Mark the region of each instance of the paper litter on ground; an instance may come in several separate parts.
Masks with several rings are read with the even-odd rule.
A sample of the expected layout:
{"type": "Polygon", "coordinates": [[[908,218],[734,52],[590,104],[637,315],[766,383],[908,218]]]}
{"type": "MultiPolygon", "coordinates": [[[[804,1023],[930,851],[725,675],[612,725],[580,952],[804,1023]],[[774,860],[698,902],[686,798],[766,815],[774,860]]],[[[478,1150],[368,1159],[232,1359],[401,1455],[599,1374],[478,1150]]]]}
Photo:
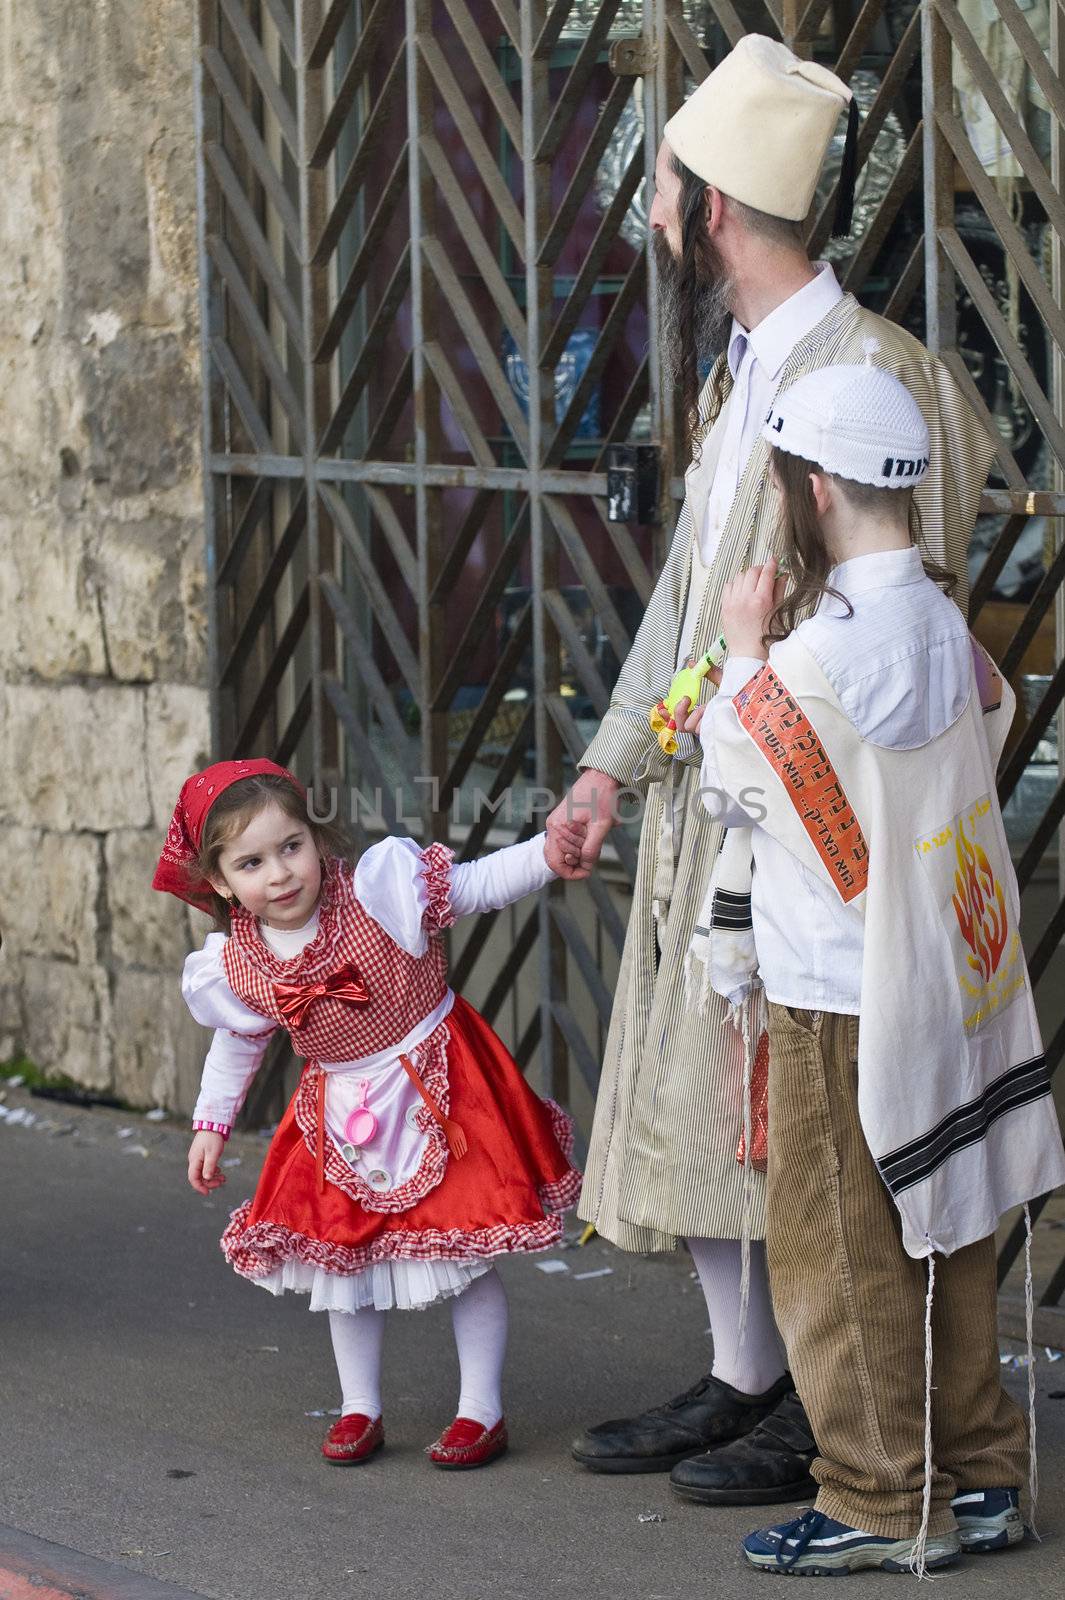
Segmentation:
{"type": "Polygon", "coordinates": [[[556,1259],[549,1260],[535,1263],[537,1269],[546,1274],[564,1273],[568,1273],[570,1269],[567,1263],[556,1259]]]}
{"type": "Polygon", "coordinates": [[[598,1269],[587,1271],[575,1274],[575,1281],[579,1281],[597,1278],[613,1274],[613,1267],[606,1266],[598,1269]]]}

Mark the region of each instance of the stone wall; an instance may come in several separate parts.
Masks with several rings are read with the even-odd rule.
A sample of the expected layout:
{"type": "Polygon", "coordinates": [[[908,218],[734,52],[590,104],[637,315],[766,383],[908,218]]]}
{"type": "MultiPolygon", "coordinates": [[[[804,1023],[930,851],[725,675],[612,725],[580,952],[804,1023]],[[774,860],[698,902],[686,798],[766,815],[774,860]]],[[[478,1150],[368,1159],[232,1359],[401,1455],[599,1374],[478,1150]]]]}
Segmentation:
{"type": "Polygon", "coordinates": [[[190,0],[27,0],[0,8],[0,538],[0,851],[6,867],[0,899],[0,1061],[22,1051],[41,1067],[133,1101],[187,1109],[194,1095],[204,1039],[182,1006],[177,982],[183,954],[203,933],[202,919],[149,889],[153,865],[181,779],[208,755],[193,116],[194,7],[190,0]]]}

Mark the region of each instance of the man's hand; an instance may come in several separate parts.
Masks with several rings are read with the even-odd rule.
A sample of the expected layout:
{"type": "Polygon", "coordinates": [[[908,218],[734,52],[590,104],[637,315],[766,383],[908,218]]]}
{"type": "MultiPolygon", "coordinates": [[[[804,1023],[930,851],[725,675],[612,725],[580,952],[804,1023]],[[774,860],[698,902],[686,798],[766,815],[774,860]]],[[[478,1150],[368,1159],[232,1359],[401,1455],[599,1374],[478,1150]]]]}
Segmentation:
{"type": "Polygon", "coordinates": [[[582,772],[570,792],[547,818],[545,856],[548,866],[561,878],[573,881],[587,878],[596,864],[607,834],[615,821],[614,798],[622,786],[616,779],[600,771],[589,769],[582,772]],[[580,832],[583,824],[583,838],[578,852],[574,839],[574,831],[580,832]]]}
{"type": "Polygon", "coordinates": [[[763,565],[751,567],[728,582],[723,589],[721,613],[723,633],[731,656],[766,660],[768,654],[763,642],[770,616],[777,602],[778,595],[776,559],[772,558],[763,565]]]}
{"type": "Polygon", "coordinates": [[[188,1181],[197,1192],[205,1196],[226,1183],[226,1176],[217,1167],[225,1145],[222,1135],[211,1131],[202,1130],[196,1133],[190,1147],[188,1161],[188,1181]]]}

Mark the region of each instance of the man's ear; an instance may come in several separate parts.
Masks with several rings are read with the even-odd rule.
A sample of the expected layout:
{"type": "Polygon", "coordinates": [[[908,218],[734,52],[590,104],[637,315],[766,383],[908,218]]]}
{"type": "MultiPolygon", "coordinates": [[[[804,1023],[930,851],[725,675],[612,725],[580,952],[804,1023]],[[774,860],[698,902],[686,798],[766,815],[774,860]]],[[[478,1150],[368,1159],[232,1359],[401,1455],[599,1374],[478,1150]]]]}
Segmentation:
{"type": "Polygon", "coordinates": [[[712,185],[708,185],[705,190],[706,214],[706,222],[707,232],[712,236],[719,231],[724,216],[725,198],[721,191],[712,185]]]}

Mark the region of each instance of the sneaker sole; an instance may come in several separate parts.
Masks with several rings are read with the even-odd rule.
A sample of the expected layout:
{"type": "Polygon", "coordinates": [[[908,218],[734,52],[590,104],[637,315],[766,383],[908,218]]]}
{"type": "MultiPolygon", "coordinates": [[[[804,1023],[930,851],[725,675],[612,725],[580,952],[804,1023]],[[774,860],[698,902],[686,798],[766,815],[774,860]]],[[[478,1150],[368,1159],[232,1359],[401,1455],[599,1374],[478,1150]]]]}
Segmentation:
{"type": "Polygon", "coordinates": [[[967,1554],[992,1553],[1024,1542],[1027,1533],[1018,1511],[1013,1511],[994,1518],[981,1519],[968,1527],[959,1520],[959,1530],[963,1551],[967,1554]]]}
{"type": "MultiPolygon", "coordinates": [[[[758,1570],[783,1576],[829,1576],[844,1575],[863,1570],[878,1570],[892,1573],[913,1575],[910,1563],[912,1541],[906,1540],[885,1549],[841,1553],[838,1557],[820,1556],[808,1565],[786,1567],[778,1564],[775,1555],[758,1556],[744,1550],[747,1560],[758,1570]]],[[[926,1571],[934,1571],[955,1565],[960,1560],[961,1550],[952,1550],[929,1554],[926,1559],[926,1571]]]]}
{"type": "Polygon", "coordinates": [[[679,1498],[689,1502],[711,1506],[722,1505],[770,1505],[802,1500],[817,1494],[818,1486],[812,1478],[808,1476],[791,1483],[760,1490],[737,1488],[712,1489],[670,1482],[671,1492],[679,1498]]]}

